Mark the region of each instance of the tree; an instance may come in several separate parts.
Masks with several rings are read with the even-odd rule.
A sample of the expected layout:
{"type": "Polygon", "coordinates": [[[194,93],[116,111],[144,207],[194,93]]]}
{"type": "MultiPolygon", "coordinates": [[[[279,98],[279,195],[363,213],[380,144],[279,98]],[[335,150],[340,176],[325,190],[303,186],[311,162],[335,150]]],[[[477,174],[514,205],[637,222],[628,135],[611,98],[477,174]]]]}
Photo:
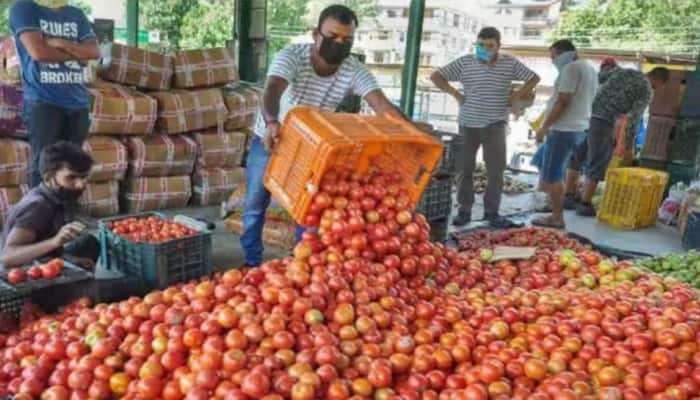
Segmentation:
{"type": "Polygon", "coordinates": [[[85,15],[89,18],[91,17],[92,13],[92,6],[89,4],[84,0],[69,0],[69,4],[82,10],[85,15]]]}
{"type": "Polygon", "coordinates": [[[700,0],[618,0],[605,2],[593,0],[586,7],[566,12],[559,25],[553,33],[554,38],[570,38],[581,47],[599,47],[632,50],[692,53],[700,49],[700,0]]]}
{"type": "Polygon", "coordinates": [[[377,0],[313,0],[308,2],[304,19],[308,26],[316,26],[320,13],[327,7],[334,4],[341,4],[347,6],[355,12],[362,23],[374,19],[378,13],[378,7],[377,0]]]}
{"type": "Polygon", "coordinates": [[[9,13],[10,7],[12,3],[10,2],[0,2],[0,37],[6,37],[10,35],[9,20],[9,13]]]}
{"type": "Polygon", "coordinates": [[[139,4],[140,12],[139,19],[144,29],[151,31],[156,31],[160,32],[161,38],[161,44],[157,46],[148,46],[160,48],[165,51],[174,51],[179,49],[181,38],[181,30],[185,18],[190,11],[199,6],[199,0],[141,0],[139,4]]]}
{"type": "Polygon", "coordinates": [[[232,39],[232,34],[234,19],[234,7],[233,0],[203,3],[193,8],[185,15],[180,33],[181,40],[178,46],[183,49],[210,48],[217,47],[225,47],[228,41],[232,39]]]}

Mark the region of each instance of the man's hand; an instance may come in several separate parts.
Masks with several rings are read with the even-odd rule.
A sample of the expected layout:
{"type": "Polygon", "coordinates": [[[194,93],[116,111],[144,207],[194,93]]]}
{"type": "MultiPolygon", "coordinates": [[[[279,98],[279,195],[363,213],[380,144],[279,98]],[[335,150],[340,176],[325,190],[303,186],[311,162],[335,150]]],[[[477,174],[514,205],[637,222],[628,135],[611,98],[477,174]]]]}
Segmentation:
{"type": "Polygon", "coordinates": [[[520,90],[517,90],[512,92],[508,99],[508,106],[513,106],[516,102],[521,100],[523,97],[523,95],[520,90]]]}
{"type": "Polygon", "coordinates": [[[538,143],[543,143],[544,140],[547,133],[549,129],[547,127],[541,126],[536,132],[535,139],[537,144],[538,143]]]}
{"type": "Polygon", "coordinates": [[[45,39],[47,45],[56,49],[65,50],[67,49],[75,43],[72,42],[64,39],[58,38],[49,38],[45,39]]]}
{"type": "Polygon", "coordinates": [[[272,152],[275,148],[278,142],[279,138],[279,133],[281,125],[278,121],[269,121],[266,126],[266,132],[263,141],[265,148],[268,152],[272,152]]]}
{"type": "Polygon", "coordinates": [[[86,229],[85,225],[79,222],[73,222],[63,226],[59,231],[53,239],[59,248],[70,242],[74,240],[86,229]]]}

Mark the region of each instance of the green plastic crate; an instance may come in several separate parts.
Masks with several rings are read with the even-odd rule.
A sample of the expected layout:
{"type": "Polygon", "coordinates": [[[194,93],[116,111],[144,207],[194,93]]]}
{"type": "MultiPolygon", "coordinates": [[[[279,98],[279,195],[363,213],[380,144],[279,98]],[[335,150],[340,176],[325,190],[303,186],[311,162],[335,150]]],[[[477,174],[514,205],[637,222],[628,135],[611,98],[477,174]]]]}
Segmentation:
{"type": "Polygon", "coordinates": [[[99,229],[102,261],[107,268],[122,272],[126,278],[144,292],[156,289],[163,289],[170,286],[212,274],[212,240],[211,233],[207,231],[201,231],[196,235],[158,244],[136,243],[119,236],[107,228],[107,224],[129,218],[146,218],[152,216],[167,220],[169,219],[163,214],[153,212],[136,214],[100,220],[99,229]]]}
{"type": "Polygon", "coordinates": [[[687,185],[691,183],[692,181],[697,180],[700,173],[700,167],[693,165],[689,165],[674,163],[670,163],[668,166],[667,171],[669,174],[669,187],[671,187],[677,183],[682,182],[687,185]]]}

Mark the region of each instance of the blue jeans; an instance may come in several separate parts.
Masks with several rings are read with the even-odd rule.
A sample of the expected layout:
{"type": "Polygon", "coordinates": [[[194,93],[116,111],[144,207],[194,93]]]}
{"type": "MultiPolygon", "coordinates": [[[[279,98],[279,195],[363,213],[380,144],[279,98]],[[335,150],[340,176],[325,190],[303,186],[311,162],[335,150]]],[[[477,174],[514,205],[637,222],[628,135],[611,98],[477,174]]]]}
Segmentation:
{"type": "MultiPolygon", "coordinates": [[[[250,266],[257,266],[262,263],[264,247],[262,237],[266,211],[270,204],[271,200],[270,194],[264,186],[263,181],[270,155],[265,148],[261,138],[254,135],[246,162],[246,190],[245,207],[243,215],[243,233],[240,239],[240,243],[244,251],[246,264],[250,266]]],[[[295,236],[296,242],[300,241],[305,229],[297,224],[295,236]]]]}
{"type": "Polygon", "coordinates": [[[585,139],[585,132],[567,132],[550,129],[547,136],[545,143],[542,147],[543,151],[542,156],[540,172],[540,177],[543,182],[548,183],[554,183],[563,181],[565,174],[567,164],[576,146],[585,139]]]}

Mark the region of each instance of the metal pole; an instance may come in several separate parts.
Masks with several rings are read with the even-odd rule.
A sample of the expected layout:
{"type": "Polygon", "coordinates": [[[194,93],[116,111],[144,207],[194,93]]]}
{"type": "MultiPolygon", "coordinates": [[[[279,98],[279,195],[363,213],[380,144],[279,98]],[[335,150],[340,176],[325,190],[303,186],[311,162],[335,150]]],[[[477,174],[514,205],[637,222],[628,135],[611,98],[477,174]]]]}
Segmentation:
{"type": "Polygon", "coordinates": [[[139,0],[127,0],[127,41],[130,46],[138,47],[139,17],[139,0]]]}
{"type": "Polygon", "coordinates": [[[411,0],[409,14],[409,20],[406,44],[405,62],[402,74],[402,86],[400,107],[409,118],[413,118],[417,78],[420,58],[420,48],[425,7],[425,0],[411,0]]]}

